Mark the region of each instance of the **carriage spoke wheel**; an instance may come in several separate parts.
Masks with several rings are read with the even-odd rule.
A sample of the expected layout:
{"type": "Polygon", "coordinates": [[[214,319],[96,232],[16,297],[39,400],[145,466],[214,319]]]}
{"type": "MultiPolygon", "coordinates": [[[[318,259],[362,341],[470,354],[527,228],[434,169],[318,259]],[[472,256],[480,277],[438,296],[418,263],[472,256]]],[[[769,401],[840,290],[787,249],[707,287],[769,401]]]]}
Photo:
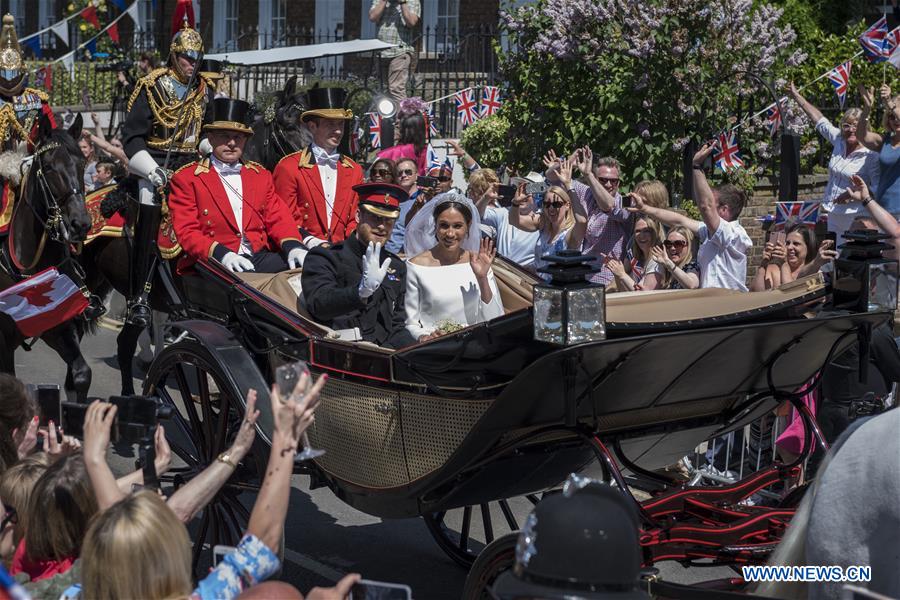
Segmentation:
{"type": "Polygon", "coordinates": [[[462,567],[469,569],[484,548],[496,539],[509,533],[518,531],[526,515],[541,498],[536,494],[529,494],[525,496],[427,514],[423,518],[432,536],[444,552],[462,567]]]}
{"type": "MultiPolygon", "coordinates": [[[[144,383],[144,394],[156,396],[174,408],[172,418],[162,422],[173,454],[173,468],[159,479],[177,488],[186,483],[217,459],[218,455],[231,445],[243,418],[244,409],[237,386],[227,377],[223,366],[197,341],[186,339],[166,348],[153,363],[144,383]]],[[[188,526],[194,542],[192,569],[196,576],[206,573],[211,564],[212,550],[216,545],[236,546],[246,528],[250,516],[241,494],[258,491],[257,478],[250,452],[235,473],[207,506],[188,526]]]]}
{"type": "Polygon", "coordinates": [[[518,533],[508,533],[496,539],[483,550],[474,562],[466,579],[461,598],[465,600],[490,600],[494,598],[489,591],[493,586],[499,576],[514,566],[515,562],[515,553],[518,537],[518,533]]]}

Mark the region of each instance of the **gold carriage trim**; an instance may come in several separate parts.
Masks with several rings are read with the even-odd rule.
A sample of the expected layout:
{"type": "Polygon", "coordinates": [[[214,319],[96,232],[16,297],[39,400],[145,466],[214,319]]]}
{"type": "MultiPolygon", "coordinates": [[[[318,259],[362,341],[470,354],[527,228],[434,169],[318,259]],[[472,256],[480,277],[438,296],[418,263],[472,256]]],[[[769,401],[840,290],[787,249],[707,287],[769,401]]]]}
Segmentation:
{"type": "Polygon", "coordinates": [[[0,193],[5,192],[5,201],[0,208],[2,208],[2,212],[0,212],[0,230],[8,226],[11,220],[15,198],[15,188],[8,182],[3,182],[0,191],[0,193]]]}

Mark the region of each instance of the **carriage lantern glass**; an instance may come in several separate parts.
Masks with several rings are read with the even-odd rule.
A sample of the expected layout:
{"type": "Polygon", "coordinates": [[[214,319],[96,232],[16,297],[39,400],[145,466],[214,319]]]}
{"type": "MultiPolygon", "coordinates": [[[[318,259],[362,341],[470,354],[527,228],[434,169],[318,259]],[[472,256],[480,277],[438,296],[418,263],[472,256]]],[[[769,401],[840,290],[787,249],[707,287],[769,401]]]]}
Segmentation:
{"type": "Polygon", "coordinates": [[[841,257],[834,262],[833,296],[834,309],[858,312],[893,311],[897,309],[898,293],[898,261],[882,258],[883,251],[894,247],[882,241],[891,237],[875,230],[847,231],[843,237],[849,241],[841,246],[841,257]]]}
{"type": "Polygon", "coordinates": [[[564,346],[606,339],[605,311],[605,285],[590,283],[585,277],[600,270],[590,263],[597,258],[583,255],[578,250],[565,250],[542,258],[548,265],[538,270],[551,276],[551,282],[534,286],[534,339],[564,346]]]}

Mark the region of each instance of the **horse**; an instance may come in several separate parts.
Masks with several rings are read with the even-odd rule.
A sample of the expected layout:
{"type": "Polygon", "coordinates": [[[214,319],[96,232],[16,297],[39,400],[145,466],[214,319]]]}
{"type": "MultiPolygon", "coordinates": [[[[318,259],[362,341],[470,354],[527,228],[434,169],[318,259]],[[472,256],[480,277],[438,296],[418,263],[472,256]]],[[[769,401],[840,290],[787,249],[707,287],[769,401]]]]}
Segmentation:
{"type": "Polygon", "coordinates": [[[305,108],[303,94],[296,91],[296,75],[287,80],[284,89],[275,93],[275,103],[262,114],[257,116],[251,126],[254,133],[249,140],[244,150],[244,158],[261,164],[271,172],[283,157],[308,146],[312,141],[312,137],[308,130],[300,124],[299,119],[305,108]]]}
{"type": "MultiPolygon", "coordinates": [[[[6,289],[23,276],[28,276],[53,266],[78,278],[78,270],[73,260],[72,246],[85,240],[91,228],[91,219],[86,209],[83,182],[84,160],[76,144],[82,129],[82,117],[78,115],[69,130],[55,129],[44,114],[38,120],[33,161],[20,187],[20,193],[13,210],[7,239],[3,245],[0,266],[0,289],[6,289]]],[[[86,329],[85,319],[76,319],[53,327],[40,336],[67,364],[65,390],[74,394],[79,402],[85,402],[91,381],[91,370],[80,351],[79,342],[86,329]]],[[[25,340],[9,318],[4,317],[0,325],[0,332],[5,343],[0,348],[0,369],[11,374],[15,373],[14,352],[25,340]]]]}

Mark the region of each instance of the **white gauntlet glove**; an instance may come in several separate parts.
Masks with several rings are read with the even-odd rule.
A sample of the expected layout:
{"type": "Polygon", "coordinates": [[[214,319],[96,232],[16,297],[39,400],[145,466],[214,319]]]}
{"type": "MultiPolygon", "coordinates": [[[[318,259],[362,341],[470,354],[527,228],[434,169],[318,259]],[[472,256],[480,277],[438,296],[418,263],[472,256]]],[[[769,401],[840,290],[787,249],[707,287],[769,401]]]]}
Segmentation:
{"type": "Polygon", "coordinates": [[[128,168],[130,172],[148,180],[156,187],[163,187],[168,181],[169,175],[146,150],[142,150],[129,159],[129,163],[128,168]]]}
{"type": "Polygon", "coordinates": [[[386,275],[391,259],[387,258],[380,266],[378,262],[380,257],[381,245],[370,242],[363,258],[363,276],[358,288],[360,299],[370,298],[380,286],[386,275]]]}
{"type": "Polygon", "coordinates": [[[223,256],[221,263],[228,269],[233,272],[255,271],[255,268],[253,264],[249,259],[234,252],[229,252],[223,256]]]}
{"type": "Polygon", "coordinates": [[[306,256],[309,252],[305,249],[301,248],[294,248],[288,253],[287,262],[290,269],[294,269],[302,267],[306,256]]]}

